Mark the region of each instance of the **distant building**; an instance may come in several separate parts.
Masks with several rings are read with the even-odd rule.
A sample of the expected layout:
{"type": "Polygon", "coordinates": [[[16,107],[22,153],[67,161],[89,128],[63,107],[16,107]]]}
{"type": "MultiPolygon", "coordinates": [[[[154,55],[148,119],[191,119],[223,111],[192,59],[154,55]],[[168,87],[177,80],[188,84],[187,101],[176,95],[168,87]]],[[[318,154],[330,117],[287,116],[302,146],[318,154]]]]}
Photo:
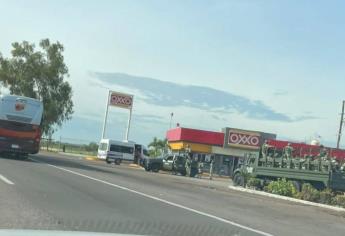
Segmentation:
{"type": "Polygon", "coordinates": [[[266,139],[276,139],[276,134],[231,128],[223,128],[221,132],[208,131],[202,130],[179,127],[168,130],[166,135],[169,146],[173,152],[183,152],[188,146],[195,157],[206,164],[210,162],[211,158],[215,160],[214,164],[215,172],[221,175],[232,175],[234,169],[237,165],[239,158],[243,157],[245,153],[254,153],[258,154],[261,146],[266,139]]]}

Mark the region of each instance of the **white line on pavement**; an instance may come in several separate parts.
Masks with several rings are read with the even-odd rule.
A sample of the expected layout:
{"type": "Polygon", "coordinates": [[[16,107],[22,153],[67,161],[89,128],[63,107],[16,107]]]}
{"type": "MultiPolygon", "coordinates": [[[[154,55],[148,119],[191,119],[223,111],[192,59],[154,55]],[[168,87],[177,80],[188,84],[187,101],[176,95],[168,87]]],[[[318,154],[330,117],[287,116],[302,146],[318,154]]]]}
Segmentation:
{"type": "Polygon", "coordinates": [[[147,198],[151,199],[168,204],[169,205],[173,206],[204,216],[217,220],[221,222],[229,224],[249,231],[257,233],[261,235],[269,236],[273,236],[272,234],[268,233],[245,226],[240,224],[220,217],[191,208],[159,198],[151,195],[147,194],[122,186],[115,184],[99,179],[90,176],[74,171],[70,170],[40,161],[37,160],[32,158],[28,158],[31,160],[36,162],[40,162],[63,171],[71,173],[75,175],[79,176],[99,182],[117,188],[130,192],[140,195],[147,198]]]}
{"type": "Polygon", "coordinates": [[[2,175],[0,175],[0,179],[4,182],[10,185],[14,185],[14,183],[2,175]]]}

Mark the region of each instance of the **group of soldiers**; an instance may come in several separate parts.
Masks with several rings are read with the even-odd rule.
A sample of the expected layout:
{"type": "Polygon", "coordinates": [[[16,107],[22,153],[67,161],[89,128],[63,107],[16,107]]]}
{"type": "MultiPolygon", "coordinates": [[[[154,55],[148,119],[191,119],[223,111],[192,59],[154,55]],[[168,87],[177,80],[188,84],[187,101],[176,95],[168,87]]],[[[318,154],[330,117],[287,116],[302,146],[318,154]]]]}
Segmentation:
{"type": "Polygon", "coordinates": [[[188,176],[193,177],[197,174],[198,174],[199,164],[200,164],[197,158],[193,157],[192,153],[190,152],[185,152],[185,153],[178,155],[174,155],[173,159],[172,168],[173,173],[177,173],[179,172],[183,174],[183,175],[187,174],[188,176]]]}
{"type": "MultiPolygon", "coordinates": [[[[294,149],[291,145],[291,143],[288,143],[283,149],[282,155],[283,157],[288,159],[293,157],[293,153],[294,149]]],[[[320,145],[320,149],[319,154],[315,157],[325,161],[327,160],[330,160],[329,154],[327,148],[326,148],[322,145],[320,145]]],[[[266,139],[261,149],[262,155],[262,156],[266,156],[267,155],[270,148],[273,148],[273,146],[269,145],[267,140],[266,139]]],[[[309,156],[305,155],[305,158],[311,157],[313,156],[309,156]]]]}
{"type": "MultiPolygon", "coordinates": [[[[320,145],[319,153],[316,155],[303,155],[305,156],[299,158],[301,163],[308,163],[308,160],[316,163],[320,163],[318,165],[324,166],[328,166],[327,169],[331,168],[343,171],[345,171],[345,163],[339,163],[334,157],[330,157],[328,149],[326,148],[322,145],[320,145]]],[[[270,152],[270,149],[274,148],[274,146],[269,145],[267,141],[267,139],[262,146],[261,151],[262,158],[263,157],[272,157],[274,158],[278,156],[284,159],[288,160],[292,160],[294,149],[291,145],[291,143],[289,143],[283,148],[282,153],[281,155],[275,154],[272,155],[272,152],[270,152]]]]}
{"type": "MultiPolygon", "coordinates": [[[[184,167],[187,175],[191,177],[197,176],[200,178],[203,172],[204,164],[197,156],[193,155],[189,146],[188,145],[185,149],[183,154],[185,158],[184,163],[184,167]]],[[[177,169],[181,161],[177,159],[177,156],[174,156],[173,163],[173,171],[177,169]]],[[[212,179],[213,172],[214,158],[211,158],[210,163],[210,179],[212,179]]]]}

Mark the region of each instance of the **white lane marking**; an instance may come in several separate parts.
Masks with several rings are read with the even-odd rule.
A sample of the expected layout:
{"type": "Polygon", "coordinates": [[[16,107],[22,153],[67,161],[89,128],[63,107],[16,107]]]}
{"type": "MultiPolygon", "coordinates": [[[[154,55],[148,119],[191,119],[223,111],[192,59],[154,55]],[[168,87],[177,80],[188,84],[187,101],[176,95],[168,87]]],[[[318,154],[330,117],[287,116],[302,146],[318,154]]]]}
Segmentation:
{"type": "Polygon", "coordinates": [[[14,185],[14,183],[2,175],[0,173],[0,179],[4,182],[10,185],[14,185]]]}
{"type": "Polygon", "coordinates": [[[169,205],[177,207],[194,213],[214,219],[219,221],[225,223],[244,229],[253,232],[257,233],[261,235],[269,236],[273,236],[272,234],[261,231],[250,227],[246,226],[240,224],[220,217],[191,208],[159,198],[145,193],[141,192],[122,186],[115,184],[99,179],[90,176],[74,171],[70,170],[60,167],[41,161],[35,159],[29,158],[31,160],[37,162],[43,163],[47,165],[63,171],[71,173],[75,175],[79,176],[92,180],[111,186],[117,188],[130,192],[137,194],[141,196],[161,202],[165,203],[169,205]]]}

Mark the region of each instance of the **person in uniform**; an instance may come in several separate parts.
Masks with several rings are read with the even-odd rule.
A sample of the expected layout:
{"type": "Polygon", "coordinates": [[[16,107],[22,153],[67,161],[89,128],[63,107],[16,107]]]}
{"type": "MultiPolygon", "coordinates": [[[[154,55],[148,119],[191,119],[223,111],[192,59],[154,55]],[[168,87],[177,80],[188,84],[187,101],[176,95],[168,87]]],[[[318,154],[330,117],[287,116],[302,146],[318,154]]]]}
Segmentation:
{"type": "Polygon", "coordinates": [[[327,160],[328,158],[328,150],[322,145],[320,145],[320,151],[318,156],[323,160],[327,160]]]}
{"type": "Polygon", "coordinates": [[[291,143],[288,143],[286,147],[285,145],[283,152],[285,157],[289,159],[290,158],[292,157],[293,150],[294,150],[292,146],[291,147],[291,143]]]}
{"type": "Polygon", "coordinates": [[[199,163],[198,166],[198,178],[201,178],[202,177],[203,169],[204,166],[202,162],[201,161],[197,162],[199,163]]]}
{"type": "Polygon", "coordinates": [[[173,174],[177,174],[177,162],[176,164],[177,160],[177,155],[175,155],[173,156],[172,165],[172,172],[173,174]]]}
{"type": "Polygon", "coordinates": [[[267,140],[265,140],[264,144],[263,144],[261,149],[262,155],[263,156],[267,155],[268,149],[272,146],[269,145],[267,140]]]}

